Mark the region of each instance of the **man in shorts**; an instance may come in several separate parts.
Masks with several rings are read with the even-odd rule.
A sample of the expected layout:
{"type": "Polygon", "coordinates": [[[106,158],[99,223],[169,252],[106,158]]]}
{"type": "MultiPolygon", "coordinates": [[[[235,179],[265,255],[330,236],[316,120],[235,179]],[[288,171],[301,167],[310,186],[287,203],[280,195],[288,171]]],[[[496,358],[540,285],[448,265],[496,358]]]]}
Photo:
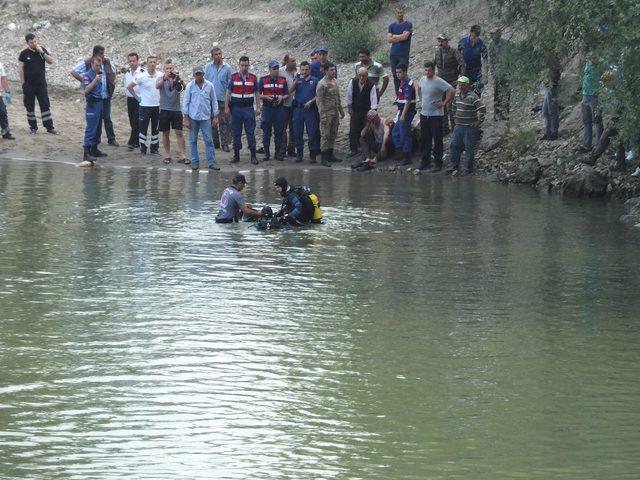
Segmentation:
{"type": "Polygon", "coordinates": [[[179,163],[187,163],[187,159],[186,146],[183,134],[183,123],[181,109],[180,93],[184,90],[185,86],[184,82],[175,71],[171,59],[167,59],[164,64],[164,75],[157,80],[156,87],[160,92],[160,105],[158,130],[162,133],[162,143],[165,154],[164,163],[169,164],[172,160],[170,144],[170,129],[174,130],[176,138],[181,155],[179,163]]]}

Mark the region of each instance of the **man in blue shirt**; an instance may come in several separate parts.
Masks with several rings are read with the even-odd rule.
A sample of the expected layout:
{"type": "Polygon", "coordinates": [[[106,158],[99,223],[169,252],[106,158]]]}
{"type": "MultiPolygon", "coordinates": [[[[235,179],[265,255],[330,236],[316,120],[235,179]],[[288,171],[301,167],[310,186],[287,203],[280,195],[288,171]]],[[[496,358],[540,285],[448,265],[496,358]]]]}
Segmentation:
{"type": "Polygon", "coordinates": [[[394,82],[396,93],[398,90],[400,81],[396,76],[396,69],[398,65],[403,64],[409,66],[409,60],[412,32],[412,23],[405,20],[405,9],[399,6],[396,10],[396,17],[397,21],[389,25],[387,37],[387,42],[391,44],[390,57],[391,70],[394,78],[394,82]]]}
{"type": "Polygon", "coordinates": [[[466,66],[465,75],[471,81],[471,89],[480,97],[484,85],[482,81],[483,73],[486,69],[488,58],[488,54],[486,46],[480,37],[481,29],[480,25],[473,25],[470,30],[470,34],[462,37],[459,42],[458,49],[461,53],[466,66]]]}
{"type": "Polygon", "coordinates": [[[212,60],[205,65],[205,79],[213,84],[217,99],[220,112],[219,119],[219,125],[213,128],[214,144],[215,148],[221,148],[226,152],[230,151],[229,145],[231,142],[231,135],[229,121],[230,116],[225,113],[224,108],[224,104],[227,87],[231,79],[232,73],[229,65],[223,61],[223,56],[221,48],[216,46],[211,51],[212,60]]]}
{"type": "Polygon", "coordinates": [[[392,136],[395,147],[403,152],[403,159],[399,165],[410,165],[412,154],[412,122],[416,112],[416,92],[414,84],[407,74],[407,66],[402,64],[397,66],[395,73],[400,82],[395,103],[398,109],[395,125],[392,132],[392,136]]]}
{"type": "Polygon", "coordinates": [[[304,144],[304,140],[303,136],[305,127],[307,132],[310,157],[310,163],[316,163],[317,154],[320,150],[319,114],[316,103],[316,91],[318,79],[312,76],[309,62],[304,61],[300,63],[300,73],[295,80],[294,85],[295,95],[293,105],[293,128],[296,153],[296,162],[300,163],[303,159],[304,144]]]}
{"type": "MultiPolygon", "coordinates": [[[[111,97],[115,88],[116,70],[105,55],[105,46],[97,45],[93,47],[92,58],[99,57],[102,61],[102,74],[103,80],[100,86],[100,92],[103,105],[102,108],[102,121],[104,125],[108,140],[108,144],[112,146],[120,146],[116,140],[113,125],[111,118],[111,97]]],[[[84,74],[91,70],[91,58],[77,65],[70,73],[74,78],[83,83],[84,74]]],[[[97,150],[98,156],[106,156],[106,154],[97,150]]],[[[102,124],[98,127],[102,130],[102,124]]]]}
{"type": "Polygon", "coordinates": [[[197,142],[198,133],[201,129],[205,148],[209,170],[221,170],[215,164],[215,150],[212,135],[212,126],[217,126],[218,122],[219,108],[213,84],[204,78],[204,69],[198,66],[193,69],[194,79],[187,86],[184,94],[182,111],[184,126],[190,130],[189,141],[191,160],[193,170],[199,170],[199,158],[197,142]]]}
{"type": "MultiPolygon", "coordinates": [[[[331,63],[328,57],[328,49],[325,45],[320,45],[315,51],[314,53],[317,57],[317,59],[312,61],[311,66],[311,76],[315,77],[319,82],[324,76],[324,66],[329,63],[331,63]]],[[[336,68],[336,79],[337,77],[337,66],[336,68]]]]}
{"type": "Polygon", "coordinates": [[[83,144],[84,152],[82,166],[92,166],[97,156],[96,154],[97,146],[100,142],[101,131],[100,126],[102,115],[103,105],[101,91],[102,85],[105,81],[102,72],[103,62],[100,56],[92,58],[90,62],[91,68],[83,74],[82,85],[85,91],[86,107],[86,125],[83,144]]]}

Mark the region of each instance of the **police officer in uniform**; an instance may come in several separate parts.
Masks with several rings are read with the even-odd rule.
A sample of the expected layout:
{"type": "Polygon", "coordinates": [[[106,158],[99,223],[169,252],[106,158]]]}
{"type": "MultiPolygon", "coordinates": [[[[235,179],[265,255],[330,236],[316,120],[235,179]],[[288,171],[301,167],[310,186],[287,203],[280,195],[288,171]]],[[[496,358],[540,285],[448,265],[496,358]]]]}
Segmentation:
{"type": "Polygon", "coordinates": [[[345,114],[341,102],[340,90],[336,79],[336,69],[335,65],[331,63],[324,64],[324,78],[319,81],[316,92],[316,103],[318,107],[320,122],[322,166],[331,166],[331,162],[339,162],[343,160],[334,157],[334,146],[337,136],[340,119],[344,118],[345,114]]]}
{"type": "Polygon", "coordinates": [[[316,90],[318,83],[318,79],[312,76],[309,62],[304,61],[300,63],[300,73],[297,77],[295,83],[295,95],[293,105],[293,128],[296,152],[296,162],[302,162],[303,158],[304,142],[303,136],[305,127],[307,132],[310,157],[310,163],[316,163],[316,158],[320,148],[319,116],[316,101],[316,90]]]}
{"type": "Polygon", "coordinates": [[[102,83],[107,80],[103,76],[102,71],[103,63],[101,57],[97,56],[91,59],[91,68],[84,73],[82,83],[85,92],[86,106],[86,125],[84,137],[84,148],[83,163],[85,167],[93,164],[97,157],[97,147],[100,142],[101,126],[103,106],[102,97],[102,83]]]}
{"type": "Polygon", "coordinates": [[[407,74],[407,65],[401,64],[396,67],[396,76],[399,81],[399,86],[395,103],[398,109],[395,125],[392,132],[392,136],[395,147],[403,152],[403,158],[400,165],[410,165],[412,154],[412,122],[416,112],[416,92],[414,84],[407,74]]]}
{"type": "Polygon", "coordinates": [[[270,161],[270,145],[272,130],[275,136],[275,158],[280,161],[284,160],[284,151],[282,143],[283,138],[283,130],[285,122],[284,101],[289,97],[289,93],[286,78],[279,76],[279,65],[277,61],[271,60],[268,65],[269,67],[269,74],[260,78],[258,87],[261,98],[263,102],[262,109],[261,126],[263,133],[264,161],[270,161]]]}
{"type": "Polygon", "coordinates": [[[225,99],[225,115],[231,115],[231,124],[232,128],[234,156],[230,163],[239,163],[239,153],[242,147],[242,142],[241,140],[243,125],[245,130],[248,144],[251,154],[251,164],[258,164],[256,153],[255,128],[256,123],[255,116],[260,114],[259,98],[257,88],[258,78],[249,72],[249,59],[246,55],[239,58],[239,71],[233,74],[227,87],[227,91],[225,99]],[[254,111],[254,100],[256,106],[254,111]]]}

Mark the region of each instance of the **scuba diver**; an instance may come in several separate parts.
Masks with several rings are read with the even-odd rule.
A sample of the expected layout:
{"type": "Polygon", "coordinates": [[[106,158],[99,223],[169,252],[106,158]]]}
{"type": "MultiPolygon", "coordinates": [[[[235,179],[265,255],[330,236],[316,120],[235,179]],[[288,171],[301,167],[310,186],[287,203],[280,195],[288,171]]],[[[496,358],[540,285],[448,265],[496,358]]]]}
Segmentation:
{"type": "Polygon", "coordinates": [[[276,221],[282,225],[301,226],[311,223],[322,223],[322,212],[318,198],[315,194],[305,187],[291,187],[285,177],[280,177],[275,180],[274,185],[277,192],[283,197],[282,208],[274,215],[272,228],[276,226],[276,221]]]}
{"type": "Polygon", "coordinates": [[[222,195],[220,203],[220,209],[215,219],[215,223],[230,223],[237,222],[242,218],[243,214],[256,219],[262,216],[262,212],[254,209],[245,203],[241,192],[247,183],[244,175],[237,173],[232,180],[231,186],[225,189],[222,195]]]}

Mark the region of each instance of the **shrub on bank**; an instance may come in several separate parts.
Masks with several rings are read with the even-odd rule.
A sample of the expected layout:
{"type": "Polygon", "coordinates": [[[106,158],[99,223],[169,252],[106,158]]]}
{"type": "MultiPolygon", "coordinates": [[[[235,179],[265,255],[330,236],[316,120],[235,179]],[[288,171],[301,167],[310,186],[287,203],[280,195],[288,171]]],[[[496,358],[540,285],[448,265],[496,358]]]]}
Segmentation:
{"type": "Polygon", "coordinates": [[[364,47],[374,51],[379,44],[379,36],[369,24],[370,18],[378,12],[384,3],[384,0],[294,0],[294,4],[303,11],[310,20],[312,28],[319,33],[327,37],[333,58],[339,61],[350,61],[357,57],[358,50],[364,47]]]}

